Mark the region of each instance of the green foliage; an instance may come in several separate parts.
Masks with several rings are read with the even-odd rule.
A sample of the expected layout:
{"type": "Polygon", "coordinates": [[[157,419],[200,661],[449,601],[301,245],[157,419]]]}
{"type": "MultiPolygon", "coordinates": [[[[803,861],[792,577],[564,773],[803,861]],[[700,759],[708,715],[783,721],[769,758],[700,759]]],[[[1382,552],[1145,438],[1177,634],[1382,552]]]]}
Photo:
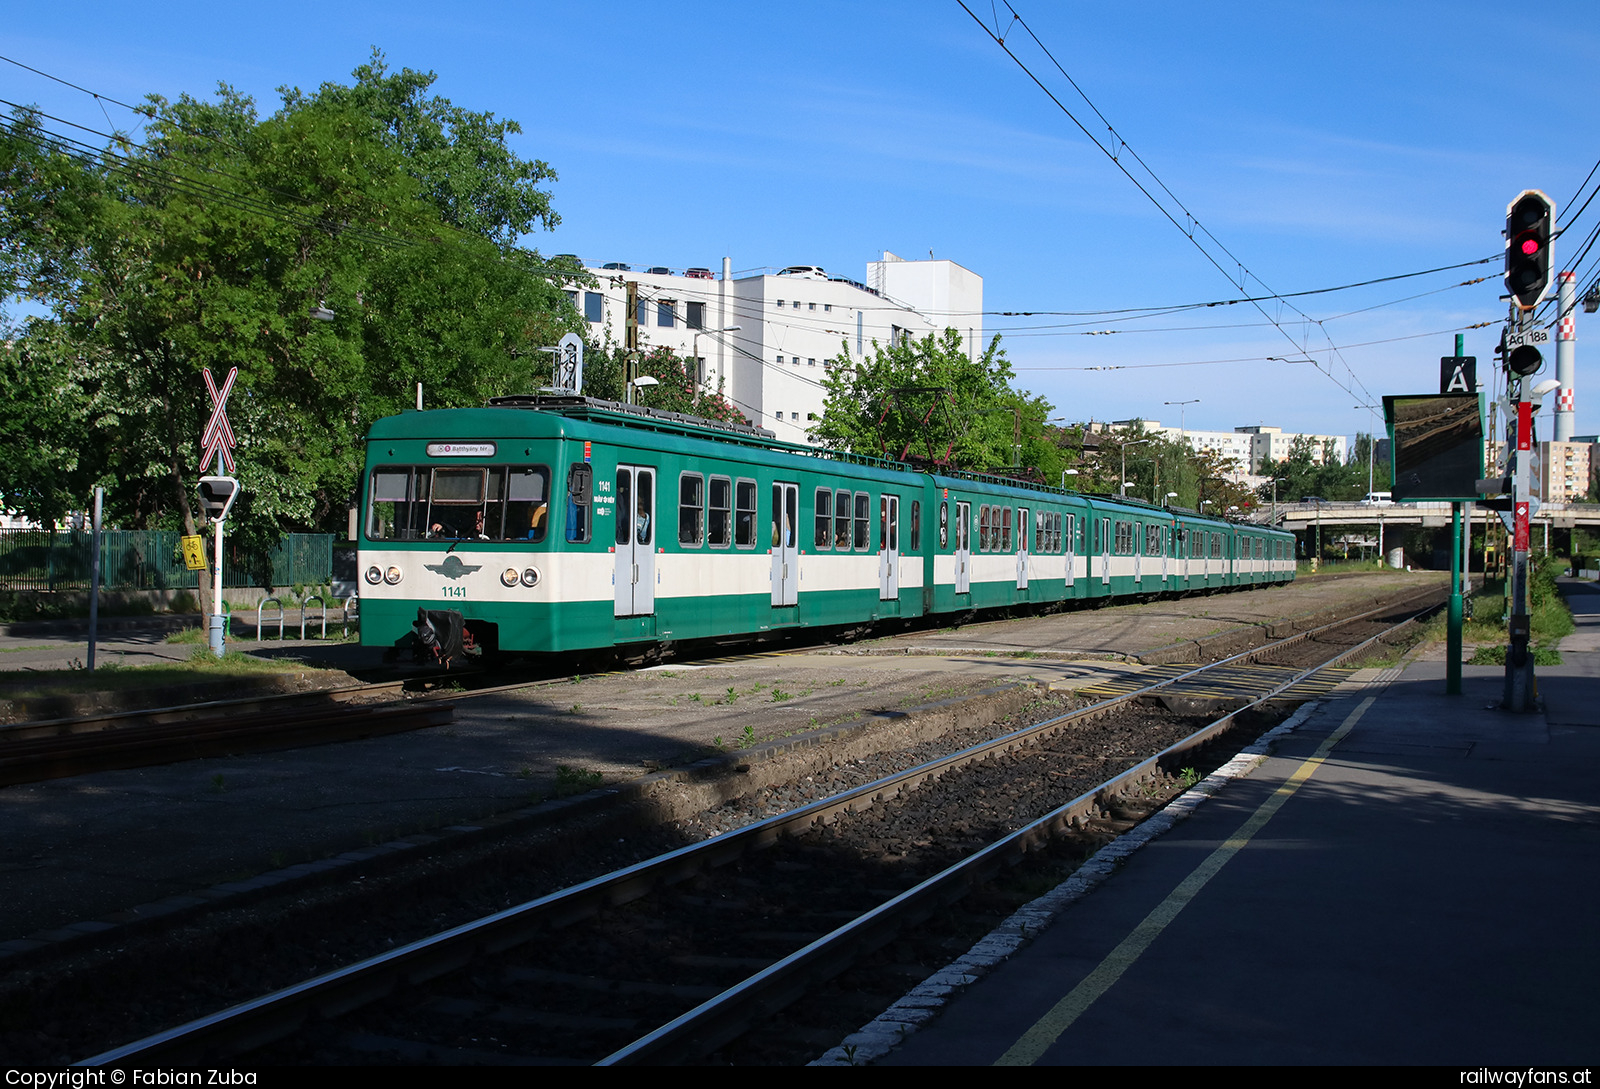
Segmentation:
{"type": "Polygon", "coordinates": [[[601,772],[562,764],[557,766],[555,780],[555,793],[559,798],[589,791],[601,785],[603,781],[601,772]]]}
{"type": "MultiPolygon", "coordinates": [[[[1334,444],[1330,441],[1319,447],[1309,436],[1300,436],[1293,440],[1288,457],[1276,462],[1269,458],[1263,458],[1258,472],[1278,479],[1277,498],[1279,503],[1296,502],[1306,496],[1315,496],[1328,501],[1347,501],[1363,499],[1368,491],[1368,445],[1372,440],[1371,435],[1359,435],[1349,462],[1340,463],[1334,455],[1334,444]]],[[[1372,472],[1372,490],[1389,491],[1390,472],[1388,462],[1376,462],[1372,472]]],[[[1261,498],[1270,500],[1271,488],[1269,484],[1261,490],[1261,498]]]]}
{"type": "Polygon", "coordinates": [[[851,358],[847,345],[828,365],[826,410],[810,431],[811,440],[827,448],[898,459],[912,457],[972,470],[1003,470],[1018,464],[1034,471],[1042,482],[1057,482],[1065,463],[1060,446],[1045,434],[1045,422],[1052,410],[1048,402],[1012,388],[1013,373],[996,336],[982,356],[970,359],[959,332],[947,328],[941,336],[900,342],[886,348],[874,343],[874,351],[860,362],[851,358]]]}
{"type": "Polygon", "coordinates": [[[252,100],[223,84],[211,100],[150,98],[143,145],[120,141],[97,158],[70,153],[50,138],[34,113],[18,110],[0,133],[0,292],[47,304],[50,318],[26,322],[0,357],[0,431],[14,453],[0,468],[0,500],[48,523],[77,507],[95,482],[108,486],[108,519],[129,528],[196,528],[191,499],[200,434],[210,410],[199,371],[240,370],[229,404],[244,494],[230,516],[230,544],[257,558],[286,531],[340,528],[360,463],[362,437],[372,420],[410,407],[419,381],[431,408],[479,404],[487,397],[547,385],[549,361],[537,348],[585,327],[561,288],[574,272],[512,245],[526,231],[557,222],[542,184],[555,178],[547,164],[520,159],[506,143],[518,126],[429,95],[432,73],[390,72],[376,52],[349,86],[328,83],[311,93],[287,87],[279,110],[263,119],[252,100]],[[330,322],[312,317],[320,306],[334,313],[330,322]]]}
{"type": "MultiPolygon", "coordinates": [[[[750,420],[719,392],[696,391],[687,359],[679,356],[667,347],[657,347],[640,355],[633,365],[634,377],[647,376],[657,379],[657,385],[637,388],[634,403],[657,409],[694,415],[721,421],[748,424],[750,420]]],[[[627,354],[622,348],[614,348],[608,352],[592,352],[585,355],[584,393],[589,396],[616,401],[625,401],[625,383],[628,370],[627,354]]]]}
{"type": "MultiPolygon", "coordinates": [[[[1483,665],[1504,665],[1506,660],[1507,646],[1503,644],[1495,644],[1478,647],[1468,664],[1483,665]]],[[[1534,646],[1533,651],[1533,661],[1536,666],[1552,666],[1564,664],[1559,652],[1552,647],[1542,646],[1534,646]]]]}

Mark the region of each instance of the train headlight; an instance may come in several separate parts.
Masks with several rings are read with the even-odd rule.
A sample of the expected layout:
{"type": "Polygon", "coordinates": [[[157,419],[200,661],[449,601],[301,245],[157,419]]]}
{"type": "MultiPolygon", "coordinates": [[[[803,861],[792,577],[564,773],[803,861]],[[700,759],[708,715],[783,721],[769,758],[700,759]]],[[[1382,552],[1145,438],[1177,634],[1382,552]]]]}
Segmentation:
{"type": "Polygon", "coordinates": [[[378,566],[374,565],[368,568],[365,573],[365,578],[368,583],[374,585],[380,583],[383,579],[383,572],[378,566]]]}
{"type": "Polygon", "coordinates": [[[402,570],[397,566],[389,566],[384,575],[384,580],[387,584],[392,585],[398,584],[402,578],[402,570]]]}
{"type": "Polygon", "coordinates": [[[501,582],[507,587],[512,587],[516,586],[519,580],[519,572],[513,568],[508,568],[501,574],[501,582]]]}
{"type": "Polygon", "coordinates": [[[521,572],[521,581],[524,586],[531,588],[537,586],[540,580],[540,573],[535,567],[530,567],[521,572]]]}

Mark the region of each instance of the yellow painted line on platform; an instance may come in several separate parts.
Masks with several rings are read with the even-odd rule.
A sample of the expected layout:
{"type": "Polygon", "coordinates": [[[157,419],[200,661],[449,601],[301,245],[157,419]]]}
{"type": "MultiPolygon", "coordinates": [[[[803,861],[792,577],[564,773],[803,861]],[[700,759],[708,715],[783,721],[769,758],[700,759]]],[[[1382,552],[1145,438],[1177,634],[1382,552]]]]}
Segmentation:
{"type": "Polygon", "coordinates": [[[1101,963],[1036,1023],[993,1064],[999,1066],[1033,1065],[1092,1004],[1115,984],[1199,892],[1250,841],[1293,794],[1298,791],[1377,698],[1368,695],[1308,759],[1304,761],[1256,811],[1235,834],[1197,866],[1101,963]]]}

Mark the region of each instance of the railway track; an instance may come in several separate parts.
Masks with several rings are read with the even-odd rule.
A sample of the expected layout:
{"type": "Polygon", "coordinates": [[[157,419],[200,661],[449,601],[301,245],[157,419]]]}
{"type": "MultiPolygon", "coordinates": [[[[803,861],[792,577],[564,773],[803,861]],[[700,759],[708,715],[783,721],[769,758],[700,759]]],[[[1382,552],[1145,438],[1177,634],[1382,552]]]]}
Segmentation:
{"type": "Polygon", "coordinates": [[[1197,763],[1197,753],[1274,701],[1307,698],[1312,677],[1393,632],[1395,626],[1329,647],[1339,630],[1417,608],[1393,604],[1212,663],[1171,672],[1096,703],[832,797],[522,904],[83,1061],[96,1065],[200,1062],[249,1053],[248,1062],[667,1063],[702,1059],[871,951],[898,940],[1007,868],[1121,809],[1122,800],[1197,763]],[[1121,717],[1146,720],[1139,752],[1111,752],[1095,731],[1121,717]],[[1150,705],[1160,700],[1224,700],[1227,713],[1199,717],[1150,705]],[[914,810],[929,799],[962,800],[961,816],[914,810]],[[1274,665],[1320,642],[1319,664],[1274,665]]]}

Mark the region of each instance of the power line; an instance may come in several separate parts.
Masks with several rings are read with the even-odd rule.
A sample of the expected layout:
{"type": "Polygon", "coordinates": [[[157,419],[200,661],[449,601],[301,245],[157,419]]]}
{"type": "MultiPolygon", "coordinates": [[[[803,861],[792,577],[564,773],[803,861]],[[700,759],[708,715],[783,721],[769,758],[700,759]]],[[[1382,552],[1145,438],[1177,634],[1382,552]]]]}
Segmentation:
{"type": "MultiPolygon", "coordinates": [[[[1241,274],[1237,287],[1243,292],[1244,276],[1253,279],[1272,294],[1266,299],[1251,303],[1302,354],[1307,354],[1290,333],[1261,306],[1261,301],[1287,301],[1252,272],[1207,229],[1118,133],[1008,1],[1006,5],[1012,16],[1012,25],[1021,25],[1039,48],[1102,122],[1119,148],[1115,153],[1104,144],[1081,121],[1006,44],[1003,36],[993,31],[967,7],[965,0],[957,0],[960,5],[1006,54],[1163,215],[1167,218],[1214,267],[1233,283],[1235,278],[1195,236],[1198,229],[1235,263],[1241,274]],[[1132,157],[1159,188],[1167,194],[1190,226],[1181,224],[1171,210],[1131,173],[1122,160],[1122,151],[1132,157]]],[[[1353,396],[1364,396],[1370,403],[1372,395],[1342,356],[1325,328],[1289,302],[1290,307],[1308,323],[1318,325],[1333,355],[1337,356],[1352,380],[1363,391],[1359,395],[1308,356],[1308,360],[1340,388],[1353,396]]]]}

